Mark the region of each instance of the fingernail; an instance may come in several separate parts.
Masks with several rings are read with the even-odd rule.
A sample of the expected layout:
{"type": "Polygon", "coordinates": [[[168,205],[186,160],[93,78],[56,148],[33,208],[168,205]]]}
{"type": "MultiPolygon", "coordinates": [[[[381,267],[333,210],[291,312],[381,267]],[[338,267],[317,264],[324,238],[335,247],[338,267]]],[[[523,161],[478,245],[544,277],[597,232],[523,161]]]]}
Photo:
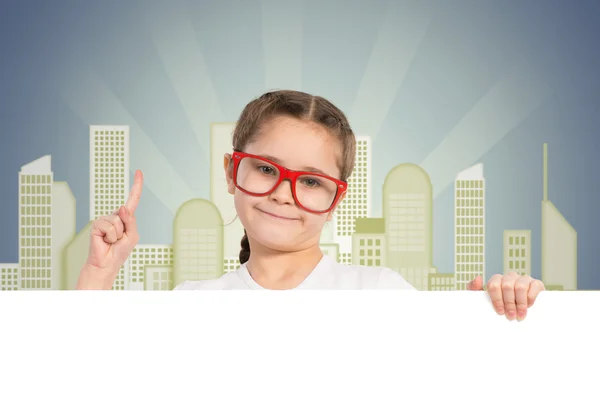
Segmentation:
{"type": "Polygon", "coordinates": [[[525,313],[523,312],[518,312],[517,320],[518,319],[520,321],[522,321],[525,317],[525,313]]]}
{"type": "Polygon", "coordinates": [[[515,312],[513,311],[509,311],[508,316],[509,319],[512,320],[515,318],[515,312]]]}
{"type": "Polygon", "coordinates": [[[501,308],[497,310],[497,311],[499,315],[503,315],[505,311],[504,308],[501,308]]]}

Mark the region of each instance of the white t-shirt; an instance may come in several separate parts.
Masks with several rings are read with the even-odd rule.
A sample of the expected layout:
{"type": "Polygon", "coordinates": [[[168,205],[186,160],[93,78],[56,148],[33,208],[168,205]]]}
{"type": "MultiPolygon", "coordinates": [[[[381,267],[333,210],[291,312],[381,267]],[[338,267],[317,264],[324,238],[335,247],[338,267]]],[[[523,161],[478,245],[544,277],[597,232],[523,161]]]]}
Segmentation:
{"type": "MultiPolygon", "coordinates": [[[[340,264],[325,254],[315,268],[303,282],[293,289],[400,289],[417,290],[409,283],[398,273],[386,267],[377,267],[340,264]]],[[[245,262],[237,270],[229,272],[216,279],[193,281],[187,280],[176,286],[173,290],[227,290],[250,289],[267,290],[252,279],[245,262]]]]}

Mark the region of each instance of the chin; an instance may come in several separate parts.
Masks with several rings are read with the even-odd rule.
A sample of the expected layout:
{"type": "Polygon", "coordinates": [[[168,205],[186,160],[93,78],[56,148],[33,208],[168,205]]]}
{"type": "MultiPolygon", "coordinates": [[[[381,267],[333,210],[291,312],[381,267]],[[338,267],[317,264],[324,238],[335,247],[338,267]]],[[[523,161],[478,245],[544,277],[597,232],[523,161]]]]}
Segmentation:
{"type": "Polygon", "coordinates": [[[262,243],[265,247],[271,250],[281,252],[291,252],[299,250],[299,247],[294,243],[290,244],[290,242],[282,243],[284,242],[277,241],[276,242],[272,242],[262,243]]]}
{"type": "Polygon", "coordinates": [[[301,232],[275,226],[264,224],[250,233],[255,241],[259,242],[262,245],[270,249],[280,251],[293,251],[297,250],[303,246],[306,239],[306,232],[301,232]]]}
{"type": "Polygon", "coordinates": [[[290,243],[296,243],[300,241],[303,233],[297,231],[266,224],[264,224],[253,230],[252,235],[257,241],[266,245],[271,244],[276,245],[280,247],[290,243]]]}

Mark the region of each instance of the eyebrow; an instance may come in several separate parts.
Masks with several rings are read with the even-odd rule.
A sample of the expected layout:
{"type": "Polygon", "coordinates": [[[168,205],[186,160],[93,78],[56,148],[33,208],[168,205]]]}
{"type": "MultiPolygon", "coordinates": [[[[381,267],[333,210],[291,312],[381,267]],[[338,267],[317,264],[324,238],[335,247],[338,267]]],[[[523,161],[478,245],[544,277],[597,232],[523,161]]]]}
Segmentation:
{"type": "MultiPolygon", "coordinates": [[[[313,172],[332,177],[333,175],[327,173],[319,169],[312,167],[307,166],[300,169],[300,171],[302,171],[313,172]]],[[[259,156],[270,160],[278,164],[282,165],[283,163],[281,160],[276,157],[268,155],[263,154],[259,154],[259,156]]]]}

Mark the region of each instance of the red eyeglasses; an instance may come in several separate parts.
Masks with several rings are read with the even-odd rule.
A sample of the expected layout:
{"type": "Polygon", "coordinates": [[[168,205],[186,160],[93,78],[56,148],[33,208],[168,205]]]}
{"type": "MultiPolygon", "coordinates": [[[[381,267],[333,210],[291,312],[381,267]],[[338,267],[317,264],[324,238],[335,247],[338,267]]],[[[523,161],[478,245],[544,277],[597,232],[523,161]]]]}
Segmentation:
{"type": "Polygon", "coordinates": [[[234,162],[233,177],[235,186],[244,193],[255,196],[266,196],[272,193],[280,185],[283,180],[289,180],[293,197],[297,205],[308,212],[317,213],[325,213],[331,211],[347,188],[348,183],[323,174],[305,171],[294,171],[286,168],[266,158],[234,150],[232,157],[234,162]]]}

